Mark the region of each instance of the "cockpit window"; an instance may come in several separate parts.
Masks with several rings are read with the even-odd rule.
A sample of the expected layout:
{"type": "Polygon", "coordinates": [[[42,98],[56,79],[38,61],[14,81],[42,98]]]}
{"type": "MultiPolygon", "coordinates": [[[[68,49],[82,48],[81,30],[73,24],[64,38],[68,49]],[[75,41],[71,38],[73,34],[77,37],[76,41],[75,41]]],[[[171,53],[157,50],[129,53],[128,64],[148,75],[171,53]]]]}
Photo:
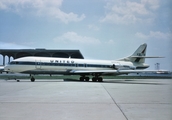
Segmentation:
{"type": "Polygon", "coordinates": [[[19,62],[17,61],[13,61],[8,64],[14,65],[15,64],[19,64],[19,62]]]}
{"type": "Polygon", "coordinates": [[[35,65],[35,62],[31,62],[23,61],[13,61],[8,64],[13,65],[35,65]]]}
{"type": "Polygon", "coordinates": [[[8,64],[15,64],[15,62],[11,62],[8,64]]]}

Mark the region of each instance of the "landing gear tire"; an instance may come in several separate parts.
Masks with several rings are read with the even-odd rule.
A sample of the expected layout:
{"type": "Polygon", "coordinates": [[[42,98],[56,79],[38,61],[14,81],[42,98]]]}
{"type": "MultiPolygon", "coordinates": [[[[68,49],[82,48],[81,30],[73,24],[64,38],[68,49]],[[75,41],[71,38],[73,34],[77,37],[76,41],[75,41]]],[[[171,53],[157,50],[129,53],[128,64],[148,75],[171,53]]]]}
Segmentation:
{"type": "Polygon", "coordinates": [[[103,82],[103,78],[101,77],[93,77],[92,80],[94,82],[98,82],[96,81],[100,82],[103,82]]]}
{"type": "Polygon", "coordinates": [[[98,82],[103,82],[103,78],[102,77],[98,77],[98,82]]]}
{"type": "Polygon", "coordinates": [[[80,77],[80,81],[84,81],[84,77],[80,77]]]}
{"type": "Polygon", "coordinates": [[[89,77],[80,77],[80,81],[89,81],[89,77]]]}
{"type": "Polygon", "coordinates": [[[30,80],[32,81],[30,82],[35,82],[35,78],[33,77],[32,76],[30,80]]]}
{"type": "Polygon", "coordinates": [[[85,81],[89,82],[87,81],[89,81],[89,77],[85,77],[85,81]]]}
{"type": "Polygon", "coordinates": [[[96,82],[97,80],[96,76],[95,78],[94,76],[92,79],[92,82],[96,82]]]}

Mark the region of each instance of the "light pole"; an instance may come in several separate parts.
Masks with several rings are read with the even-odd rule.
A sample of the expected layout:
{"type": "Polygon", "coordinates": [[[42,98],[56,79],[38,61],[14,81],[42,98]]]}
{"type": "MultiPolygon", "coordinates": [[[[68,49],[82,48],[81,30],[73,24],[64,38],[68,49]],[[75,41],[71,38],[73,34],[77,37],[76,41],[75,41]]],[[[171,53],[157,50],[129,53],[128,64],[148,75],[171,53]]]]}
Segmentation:
{"type": "Polygon", "coordinates": [[[158,70],[160,69],[160,63],[156,63],[155,65],[155,69],[158,70]]]}

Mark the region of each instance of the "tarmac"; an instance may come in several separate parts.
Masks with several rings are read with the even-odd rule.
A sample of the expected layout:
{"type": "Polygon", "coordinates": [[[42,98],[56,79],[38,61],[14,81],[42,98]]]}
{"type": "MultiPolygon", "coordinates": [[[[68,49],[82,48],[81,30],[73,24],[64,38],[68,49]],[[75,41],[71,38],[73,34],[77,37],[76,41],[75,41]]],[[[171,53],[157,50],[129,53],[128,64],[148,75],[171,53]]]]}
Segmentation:
{"type": "Polygon", "coordinates": [[[30,80],[24,79],[17,82],[14,80],[6,80],[0,79],[0,120],[172,120],[172,79],[143,79],[127,80],[121,79],[115,80],[111,79],[107,79],[100,83],[98,82],[81,82],[73,80],[65,80],[60,79],[56,80],[49,79],[43,80],[37,80],[34,82],[30,82],[30,80]]]}

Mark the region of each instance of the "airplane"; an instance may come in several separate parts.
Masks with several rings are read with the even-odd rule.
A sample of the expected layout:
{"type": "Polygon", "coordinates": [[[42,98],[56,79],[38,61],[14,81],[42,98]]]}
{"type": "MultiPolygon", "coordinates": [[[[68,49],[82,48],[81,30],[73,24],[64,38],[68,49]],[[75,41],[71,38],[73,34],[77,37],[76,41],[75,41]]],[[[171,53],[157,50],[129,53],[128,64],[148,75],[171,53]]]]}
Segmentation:
{"type": "Polygon", "coordinates": [[[92,80],[94,82],[102,82],[103,80],[102,75],[118,75],[125,74],[134,73],[153,72],[157,72],[157,70],[142,70],[147,68],[150,66],[147,64],[145,64],[145,58],[161,58],[163,57],[155,56],[146,56],[146,52],[147,44],[145,43],[141,45],[140,45],[136,51],[131,55],[127,57],[117,60],[91,60],[83,59],[63,58],[43,57],[30,56],[26,57],[19,58],[12,61],[8,64],[5,66],[4,70],[8,72],[30,74],[31,78],[30,77],[31,83],[35,81],[34,75],[37,74],[48,74],[53,75],[51,74],[71,75],[79,75],[81,76],[79,80],[82,81],[88,81],[91,79],[87,76],[93,75],[92,80]]]}

